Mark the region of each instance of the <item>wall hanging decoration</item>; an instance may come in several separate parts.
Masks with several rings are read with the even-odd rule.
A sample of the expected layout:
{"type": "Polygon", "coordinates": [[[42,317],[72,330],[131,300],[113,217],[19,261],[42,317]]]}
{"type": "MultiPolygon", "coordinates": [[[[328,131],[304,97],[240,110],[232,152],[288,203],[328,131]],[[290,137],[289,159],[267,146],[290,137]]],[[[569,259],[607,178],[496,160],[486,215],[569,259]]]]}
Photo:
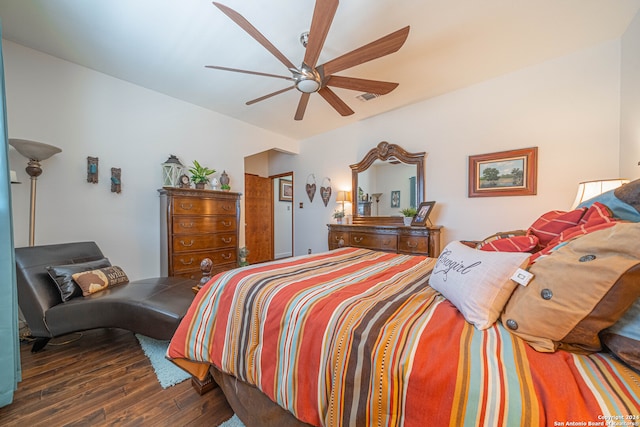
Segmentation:
{"type": "Polygon", "coordinates": [[[305,189],[311,203],[312,203],[314,197],[316,192],[316,185],[315,178],[314,174],[310,174],[307,178],[306,185],[305,189]]]}
{"type": "Polygon", "coordinates": [[[283,201],[288,202],[293,200],[293,184],[291,180],[279,179],[279,201],[283,201]]]}
{"type": "Polygon", "coordinates": [[[184,171],[184,166],[175,155],[170,155],[168,159],[162,165],[163,187],[177,187],[181,183],[180,178],[184,171]]]}
{"type": "Polygon", "coordinates": [[[331,196],[332,191],[331,186],[331,182],[330,178],[326,177],[323,180],[322,185],[320,189],[320,194],[323,201],[325,207],[327,206],[331,196]]]}
{"type": "Polygon", "coordinates": [[[468,197],[484,197],[507,196],[537,195],[537,147],[523,149],[513,150],[479,155],[469,156],[469,180],[468,197]]]}
{"type": "Polygon", "coordinates": [[[99,161],[98,157],[94,157],[88,156],[87,159],[87,182],[90,183],[97,184],[99,179],[98,178],[98,161],[99,161]]]}
{"type": "Polygon", "coordinates": [[[399,208],[400,206],[400,191],[398,190],[394,191],[391,191],[391,208],[399,208]]]}
{"type": "Polygon", "coordinates": [[[120,193],[121,193],[121,169],[119,168],[111,168],[111,192],[120,193]]]}

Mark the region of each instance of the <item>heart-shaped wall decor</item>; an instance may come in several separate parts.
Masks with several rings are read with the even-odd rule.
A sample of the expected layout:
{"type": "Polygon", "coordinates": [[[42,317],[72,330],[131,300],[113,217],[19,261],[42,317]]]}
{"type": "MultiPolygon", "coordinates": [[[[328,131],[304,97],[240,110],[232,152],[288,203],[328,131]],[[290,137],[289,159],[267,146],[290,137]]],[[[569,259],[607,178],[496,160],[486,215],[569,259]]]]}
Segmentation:
{"type": "Polygon", "coordinates": [[[326,187],[322,186],[320,189],[320,194],[322,199],[325,206],[326,207],[327,206],[331,196],[332,191],[330,186],[326,187]]]}
{"type": "Polygon", "coordinates": [[[310,202],[312,202],[315,194],[316,192],[316,185],[315,183],[311,184],[306,183],[306,192],[309,198],[310,202]]]}
{"type": "Polygon", "coordinates": [[[306,185],[306,192],[308,196],[311,203],[312,203],[314,196],[316,192],[316,186],[315,175],[313,174],[309,174],[307,178],[306,185]]]}

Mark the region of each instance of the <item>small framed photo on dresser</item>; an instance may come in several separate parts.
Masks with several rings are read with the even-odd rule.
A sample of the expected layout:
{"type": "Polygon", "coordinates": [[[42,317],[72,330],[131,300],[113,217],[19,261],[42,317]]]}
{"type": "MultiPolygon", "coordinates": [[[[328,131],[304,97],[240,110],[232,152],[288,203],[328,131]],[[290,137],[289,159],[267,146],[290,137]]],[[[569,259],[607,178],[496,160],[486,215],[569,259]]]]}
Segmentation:
{"type": "Polygon", "coordinates": [[[427,222],[431,223],[429,219],[428,219],[431,212],[436,202],[434,201],[429,201],[425,202],[422,202],[419,207],[415,216],[412,221],[411,226],[425,226],[427,222]]]}

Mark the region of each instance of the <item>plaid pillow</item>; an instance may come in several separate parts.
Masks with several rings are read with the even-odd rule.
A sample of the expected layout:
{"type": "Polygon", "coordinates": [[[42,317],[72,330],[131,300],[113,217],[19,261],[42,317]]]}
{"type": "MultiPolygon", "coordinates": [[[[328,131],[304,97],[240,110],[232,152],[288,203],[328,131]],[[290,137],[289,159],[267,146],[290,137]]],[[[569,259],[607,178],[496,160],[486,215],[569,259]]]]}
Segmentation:
{"type": "Polygon", "coordinates": [[[485,251],[508,252],[529,252],[536,248],[538,244],[538,238],[534,235],[522,235],[520,236],[513,236],[501,238],[499,237],[490,241],[484,241],[475,248],[485,251]]]}
{"type": "Polygon", "coordinates": [[[581,219],[579,224],[564,230],[555,238],[550,241],[545,248],[534,254],[531,258],[532,263],[540,257],[550,253],[563,243],[573,239],[592,232],[610,227],[616,224],[616,220],[613,216],[612,212],[604,205],[598,202],[594,202],[588,209],[581,219]]]}
{"type": "Polygon", "coordinates": [[[551,211],[544,214],[535,221],[528,230],[529,235],[534,235],[538,238],[540,247],[544,248],[554,239],[558,237],[564,230],[578,225],[587,209],[585,208],[581,208],[568,212],[560,211],[551,211]]]}

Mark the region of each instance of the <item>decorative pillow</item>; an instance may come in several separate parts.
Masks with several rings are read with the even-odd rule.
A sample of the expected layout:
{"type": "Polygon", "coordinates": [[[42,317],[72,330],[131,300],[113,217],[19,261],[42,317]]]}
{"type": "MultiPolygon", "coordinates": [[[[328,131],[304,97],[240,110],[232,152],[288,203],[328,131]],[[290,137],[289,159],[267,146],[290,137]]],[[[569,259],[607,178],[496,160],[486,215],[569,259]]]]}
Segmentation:
{"type": "Polygon", "coordinates": [[[551,211],[544,214],[535,221],[528,230],[528,234],[534,235],[538,238],[540,247],[544,248],[548,245],[550,241],[559,236],[562,231],[566,229],[577,225],[586,211],[586,208],[581,208],[569,212],[559,211],[551,211]]]}
{"type": "Polygon", "coordinates": [[[486,241],[479,244],[476,248],[484,251],[507,252],[528,252],[534,250],[538,245],[539,239],[534,235],[522,235],[520,236],[515,236],[503,238],[499,238],[486,242],[486,241]]]}
{"type": "Polygon", "coordinates": [[[107,258],[101,258],[103,259],[88,262],[47,267],[47,270],[50,276],[55,282],[60,292],[63,302],[65,302],[72,298],[82,296],[82,290],[73,280],[72,275],[76,273],[111,266],[111,264],[107,258]]]}
{"type": "Polygon", "coordinates": [[[587,352],[602,350],[598,333],[615,323],[640,295],[640,223],[618,223],[612,227],[590,233],[570,241],[547,256],[539,259],[529,270],[535,277],[526,287],[520,286],[514,291],[501,317],[502,323],[513,333],[528,341],[537,351],[552,352],[560,348],[572,351],[587,352]]]}
{"type": "Polygon", "coordinates": [[[637,299],[630,309],[611,327],[604,330],[601,334],[601,339],[603,343],[610,351],[635,369],[640,371],[640,299],[637,299]]]}
{"type": "Polygon", "coordinates": [[[599,202],[607,206],[612,211],[615,218],[635,222],[640,222],[640,179],[630,182],[616,189],[601,194],[580,204],[579,207],[589,207],[595,202],[599,202]]]}
{"type": "Polygon", "coordinates": [[[517,284],[510,279],[517,269],[527,264],[529,253],[491,252],[481,251],[470,248],[459,242],[454,241],[448,244],[441,253],[431,274],[430,285],[456,306],[468,322],[472,323],[480,330],[490,328],[495,322],[517,284]]]}
{"type": "Polygon", "coordinates": [[[73,280],[79,285],[82,290],[82,295],[87,296],[94,293],[102,291],[108,287],[128,283],[129,281],[127,276],[121,268],[117,266],[111,266],[104,268],[73,274],[73,280]]]}
{"type": "Polygon", "coordinates": [[[544,256],[555,250],[561,244],[580,236],[615,225],[616,221],[608,207],[596,201],[592,206],[588,208],[578,225],[565,229],[555,238],[550,241],[547,246],[533,255],[530,260],[531,263],[536,262],[539,257],[544,256]]]}

